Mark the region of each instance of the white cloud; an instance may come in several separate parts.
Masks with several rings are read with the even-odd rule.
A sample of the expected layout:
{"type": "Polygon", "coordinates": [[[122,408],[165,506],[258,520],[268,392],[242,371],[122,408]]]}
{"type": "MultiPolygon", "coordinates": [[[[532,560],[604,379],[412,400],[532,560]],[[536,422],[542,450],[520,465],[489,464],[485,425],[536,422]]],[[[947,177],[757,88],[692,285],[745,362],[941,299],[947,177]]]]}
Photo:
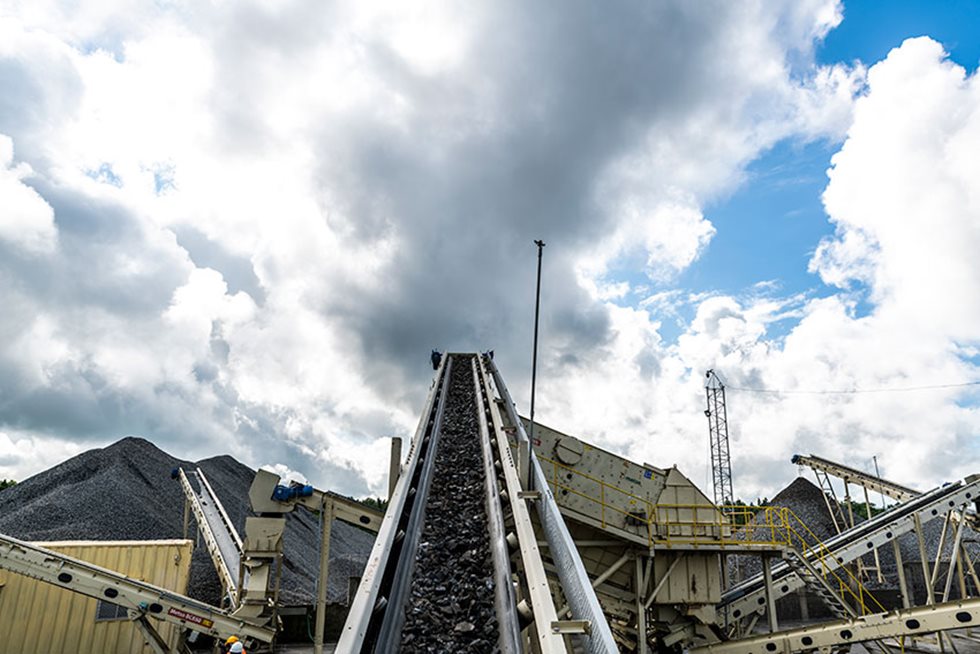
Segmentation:
{"type": "MultiPolygon", "coordinates": [[[[8,156],[4,175],[58,216],[48,260],[19,268],[1,256],[0,393],[13,398],[0,423],[22,425],[31,438],[74,438],[92,445],[137,432],[189,456],[228,452],[253,465],[273,461],[321,486],[359,494],[384,489],[388,435],[410,435],[428,385],[427,348],[493,349],[516,398],[522,402],[529,351],[528,280],[533,279],[533,237],[548,241],[540,416],[655,465],[677,463],[699,482],[705,466],[702,371],[716,366],[734,385],[831,388],[966,378],[974,370],[959,357],[976,342],[976,176],[977,88],[928,41],[912,41],[874,68],[814,65],[814,43],[841,20],[840,3],[816,0],[768,5],[659,2],[638,13],[578,8],[542,16],[527,4],[470,6],[464,16],[435,2],[403,12],[352,2],[295,13],[287,4],[158,5],[140,10],[34,3],[0,23],[0,83],[12,91],[0,100],[0,129],[18,144],[18,163],[8,156]],[[740,185],[746,164],[783,138],[834,138],[846,133],[824,201],[839,234],[819,246],[810,267],[840,295],[780,298],[777,287],[756,287],[747,296],[695,295],[667,285],[706,254],[716,230],[707,208],[740,185]],[[859,317],[856,290],[870,284],[873,312],[859,317]],[[642,277],[660,284],[640,307],[621,307],[643,291],[642,277]],[[684,330],[674,345],[662,339],[664,315],[684,330]]],[[[861,457],[886,450],[891,438],[926,459],[921,433],[957,447],[976,422],[975,410],[956,406],[953,392],[909,399],[898,396],[849,398],[732,396],[737,484],[745,493],[770,494],[793,473],[787,458],[798,447],[861,457]]],[[[923,476],[935,479],[953,463],[933,454],[923,476]]],[[[911,466],[881,458],[888,474],[910,480],[911,466]]]]}
{"type": "Polygon", "coordinates": [[[27,433],[18,430],[0,429],[0,479],[22,480],[40,471],[58,464],[65,460],[82,452],[87,448],[70,440],[27,433]]]}
{"type": "Polygon", "coordinates": [[[29,165],[23,163],[15,164],[13,142],[10,137],[0,133],[0,238],[12,243],[31,254],[49,254],[54,251],[57,245],[57,229],[54,223],[54,212],[50,205],[32,188],[22,181],[30,176],[32,171],[29,165]]]}
{"type": "Polygon", "coordinates": [[[264,464],[259,467],[275,474],[280,477],[280,484],[287,485],[291,482],[296,482],[306,484],[307,480],[303,474],[292,469],[280,462],[275,464],[264,464]]]}
{"type": "MultiPolygon", "coordinates": [[[[774,290],[761,289],[763,296],[739,298],[717,296],[701,300],[689,326],[675,347],[637,346],[638,336],[616,336],[599,362],[579,374],[604,381],[602,421],[585,423],[605,441],[627,444],[649,461],[680,460],[697,481],[705,452],[689,443],[706,443],[706,425],[692,417],[703,400],[698,373],[716,367],[732,387],[782,389],[787,395],[728,392],[737,493],[771,495],[793,474],[787,460],[796,451],[812,452],[867,468],[876,454],[886,476],[922,489],[975,471],[979,462],[974,441],[980,422],[977,396],[968,389],[947,388],[906,393],[808,394],[804,391],[904,388],[971,381],[980,377],[975,361],[980,301],[980,207],[977,201],[978,159],[967,154],[980,151],[980,82],[947,59],[938,43],[922,37],[907,41],[869,71],[866,94],[857,101],[845,143],[835,156],[824,200],[837,234],[819,244],[809,268],[844,292],[824,298],[766,299],[774,290]],[[642,354],[659,362],[660,374],[640,375],[622,363],[642,354]],[[795,322],[781,340],[771,336],[771,325],[790,316],[795,322]]],[[[540,415],[567,416],[569,426],[582,422],[573,407],[592,403],[592,387],[559,380],[543,398],[540,415]]],[[[645,305],[663,315],[659,304],[680,302],[678,295],[658,294],[645,305]]],[[[656,330],[656,322],[637,325],[640,334],[656,330]]]]}

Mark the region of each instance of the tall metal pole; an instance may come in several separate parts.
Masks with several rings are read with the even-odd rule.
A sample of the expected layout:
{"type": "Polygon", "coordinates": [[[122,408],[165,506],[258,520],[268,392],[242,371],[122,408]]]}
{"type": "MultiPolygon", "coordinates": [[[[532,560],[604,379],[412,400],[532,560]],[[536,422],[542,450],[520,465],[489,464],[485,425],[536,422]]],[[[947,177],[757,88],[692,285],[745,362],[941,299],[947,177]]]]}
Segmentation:
{"type": "Polygon", "coordinates": [[[534,242],[538,249],[537,281],[535,311],[532,365],[531,405],[530,406],[530,433],[529,438],[533,448],[534,432],[535,398],[536,380],[536,371],[539,317],[540,297],[541,277],[542,255],[545,244],[542,240],[535,240],[534,242]]]}

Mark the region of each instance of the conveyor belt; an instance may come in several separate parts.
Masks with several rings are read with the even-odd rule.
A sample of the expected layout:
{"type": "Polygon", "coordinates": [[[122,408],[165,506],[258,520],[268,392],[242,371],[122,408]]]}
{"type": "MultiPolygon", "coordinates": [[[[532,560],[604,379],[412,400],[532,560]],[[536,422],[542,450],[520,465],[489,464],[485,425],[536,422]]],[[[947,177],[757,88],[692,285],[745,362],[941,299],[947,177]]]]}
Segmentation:
{"type": "Polygon", "coordinates": [[[806,465],[814,470],[835,476],[845,481],[857,484],[871,491],[878,492],[891,498],[901,501],[906,501],[921,494],[919,491],[910,488],[881,478],[834,461],[813,455],[803,455],[797,454],[792,457],[791,462],[798,465],[806,465]]]}
{"type": "Polygon", "coordinates": [[[203,472],[199,468],[191,471],[186,471],[181,468],[178,473],[182,489],[198,524],[199,530],[233,609],[237,607],[240,564],[242,549],[242,542],[235,528],[203,472]]]}
{"type": "MultiPolygon", "coordinates": [[[[557,654],[571,651],[569,636],[595,654],[616,652],[608,626],[600,614],[599,621],[558,619],[530,513],[531,503],[554,504],[550,492],[528,492],[520,482],[505,417],[514,409],[494,389],[487,367],[490,360],[473,354],[449,354],[443,358],[408,456],[392,496],[336,651],[358,653],[451,651],[523,653],[531,640],[534,652],[557,654]],[[519,622],[518,600],[524,600],[530,628],[519,622]]],[[[595,596],[583,572],[585,592],[595,596]]],[[[569,537],[568,549],[555,545],[556,551],[574,550],[569,537]]],[[[497,376],[494,381],[499,392],[503,382],[497,376]]],[[[568,594],[582,595],[582,589],[574,588],[568,594]]]]}
{"type": "MultiPolygon", "coordinates": [[[[916,515],[923,524],[980,498],[980,476],[972,475],[965,480],[946,485],[897,505],[824,543],[826,550],[814,550],[808,557],[811,563],[820,569],[833,570],[851,563],[860,557],[914,529],[916,515]]],[[[737,620],[765,606],[765,582],[761,573],[724,592],[719,608],[737,620]]],[[[775,598],[782,597],[805,585],[803,581],[785,562],[772,567],[775,598]]]]}
{"type": "Polygon", "coordinates": [[[252,623],[235,618],[229,613],[190,598],[107,569],[0,534],[0,567],[30,577],[97,599],[108,601],[128,609],[132,616],[161,620],[223,639],[232,635],[268,642],[272,641],[275,631],[270,625],[252,623]]]}
{"type": "Polygon", "coordinates": [[[481,447],[473,355],[448,355],[440,368],[405,469],[399,479],[337,651],[362,652],[436,651],[519,652],[516,606],[512,603],[509,610],[495,602],[496,557],[492,557],[484,490],[485,464],[481,447]]]}

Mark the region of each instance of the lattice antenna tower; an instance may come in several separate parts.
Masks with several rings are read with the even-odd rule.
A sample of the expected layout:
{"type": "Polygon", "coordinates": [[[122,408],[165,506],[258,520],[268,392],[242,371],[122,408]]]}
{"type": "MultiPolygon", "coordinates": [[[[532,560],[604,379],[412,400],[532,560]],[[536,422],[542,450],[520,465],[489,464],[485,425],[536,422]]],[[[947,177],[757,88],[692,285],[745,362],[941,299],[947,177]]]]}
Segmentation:
{"type": "Polygon", "coordinates": [[[726,403],[725,386],[714,370],[707,370],[705,384],[707,407],[705,414],[708,419],[714,498],[715,504],[721,506],[731,505],[734,501],[726,403]]]}

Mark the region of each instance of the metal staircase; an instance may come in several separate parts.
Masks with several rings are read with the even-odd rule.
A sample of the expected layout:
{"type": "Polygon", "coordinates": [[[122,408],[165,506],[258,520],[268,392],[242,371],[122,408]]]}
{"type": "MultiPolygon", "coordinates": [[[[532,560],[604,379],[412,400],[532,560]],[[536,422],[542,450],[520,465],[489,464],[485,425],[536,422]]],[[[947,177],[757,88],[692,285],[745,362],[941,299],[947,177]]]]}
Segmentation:
{"type": "Polygon", "coordinates": [[[821,601],[837,619],[856,617],[857,613],[831,585],[823,575],[795,549],[785,551],[784,560],[803,582],[806,588],[821,600],[821,601]]]}

